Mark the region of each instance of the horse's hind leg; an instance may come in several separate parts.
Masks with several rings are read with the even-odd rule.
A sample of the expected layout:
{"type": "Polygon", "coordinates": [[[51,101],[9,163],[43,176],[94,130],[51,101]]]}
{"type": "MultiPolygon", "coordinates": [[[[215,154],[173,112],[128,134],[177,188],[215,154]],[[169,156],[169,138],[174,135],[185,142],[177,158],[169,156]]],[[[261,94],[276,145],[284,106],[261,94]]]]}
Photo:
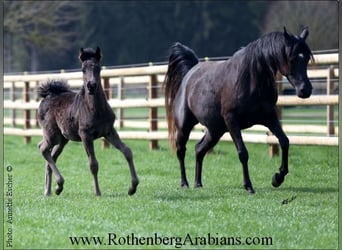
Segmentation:
{"type": "Polygon", "coordinates": [[[176,149],[177,157],[179,162],[181,174],[181,187],[184,188],[188,188],[189,186],[188,181],[186,175],[185,164],[186,144],[189,138],[190,132],[194,125],[184,126],[180,129],[177,129],[176,138],[176,149]]]}
{"type": "Polygon", "coordinates": [[[203,160],[205,156],[208,151],[209,150],[215,146],[223,134],[225,132],[214,131],[216,132],[212,131],[206,130],[205,134],[203,137],[196,145],[195,152],[196,150],[196,159],[195,180],[195,187],[202,187],[202,166],[203,160]]]}
{"type": "MultiPolygon", "coordinates": [[[[64,138],[62,138],[61,142],[53,147],[51,154],[52,158],[54,161],[56,163],[59,156],[62,152],[65,145],[67,144],[68,140],[67,140],[64,138]]],[[[45,196],[47,196],[51,195],[51,184],[52,170],[47,161],[46,166],[46,173],[45,184],[46,182],[45,191],[45,196]]]]}
{"type": "Polygon", "coordinates": [[[61,152],[64,146],[66,143],[62,146],[62,148],[57,148],[51,152],[55,155],[53,157],[50,152],[52,147],[45,139],[39,143],[38,146],[43,156],[47,162],[46,165],[45,193],[43,193],[47,196],[51,195],[51,180],[52,172],[55,174],[56,178],[57,185],[55,191],[58,196],[63,190],[64,179],[60,173],[55,163],[55,160],[61,152]]]}
{"type": "Polygon", "coordinates": [[[137,176],[133,160],[133,156],[132,152],[121,140],[115,129],[114,129],[105,137],[108,142],[109,142],[116,148],[121,152],[122,152],[126,159],[128,163],[130,171],[131,178],[131,182],[132,184],[128,191],[128,195],[133,195],[136,191],[137,187],[139,183],[139,180],[137,176]]]}

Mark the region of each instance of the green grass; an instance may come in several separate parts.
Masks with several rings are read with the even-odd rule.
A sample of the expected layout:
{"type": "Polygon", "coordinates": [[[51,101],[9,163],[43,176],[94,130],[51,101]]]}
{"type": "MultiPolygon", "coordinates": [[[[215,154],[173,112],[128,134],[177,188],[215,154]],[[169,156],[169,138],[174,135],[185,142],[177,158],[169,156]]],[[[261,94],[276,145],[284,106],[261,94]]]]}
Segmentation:
{"type": "MultiPolygon", "coordinates": [[[[180,189],[180,175],[176,156],[170,152],[167,141],[160,141],[160,149],[156,151],[149,151],[147,141],[125,140],[126,144],[133,150],[136,167],[141,183],[136,194],[131,197],[126,194],[130,183],[128,167],[124,158],[118,151],[110,149],[101,149],[100,141],[96,141],[96,153],[100,165],[99,180],[103,197],[94,197],[92,180],[82,144],[72,142],[67,145],[58,162],[59,168],[65,179],[65,189],[61,195],[44,198],[44,161],[36,146],[41,138],[34,137],[31,144],[25,146],[21,137],[4,136],[4,148],[5,184],[8,180],[8,174],[13,175],[13,249],[67,249],[78,248],[82,249],[135,248],[163,248],[174,249],[174,246],[153,245],[153,246],[75,245],[70,244],[69,236],[98,236],[107,238],[108,233],[114,233],[119,237],[124,237],[133,233],[140,237],[151,237],[156,234],[162,237],[183,237],[187,235],[205,237],[209,234],[216,237],[241,237],[242,241],[247,237],[272,237],[272,245],[240,245],[220,246],[224,249],[330,249],[337,248],[338,234],[338,147],[317,147],[291,146],[289,161],[290,172],[282,186],[276,189],[271,186],[271,177],[279,168],[280,157],[269,158],[267,145],[247,144],[250,156],[249,164],[250,174],[256,193],[250,196],[242,187],[242,171],[233,143],[221,142],[215,147],[215,151],[205,158],[203,169],[203,189],[190,188],[186,190],[180,189]],[[12,172],[5,171],[8,165],[12,166],[12,172]],[[283,200],[292,200],[286,205],[283,200]]],[[[186,161],[188,178],[192,184],[194,177],[194,142],[189,142],[186,161]]],[[[221,248],[218,246],[191,245],[188,240],[182,249],[195,248],[221,248]]],[[[5,223],[5,234],[9,225],[5,223]]]]}

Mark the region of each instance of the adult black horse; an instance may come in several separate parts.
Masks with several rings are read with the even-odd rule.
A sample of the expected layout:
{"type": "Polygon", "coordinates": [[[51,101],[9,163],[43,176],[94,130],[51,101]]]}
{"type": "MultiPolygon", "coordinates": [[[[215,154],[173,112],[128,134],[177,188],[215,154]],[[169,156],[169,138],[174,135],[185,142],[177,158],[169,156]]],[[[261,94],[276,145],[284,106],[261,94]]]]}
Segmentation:
{"type": "Polygon", "coordinates": [[[305,41],[308,35],[308,28],[304,29],[299,36],[288,33],[285,27],[283,32],[273,32],[265,35],[236,52],[229,60],[216,62],[199,62],[198,58],[191,49],[179,43],[175,43],[170,50],[168,68],[164,83],[165,101],[170,139],[176,149],[181,171],[181,187],[188,187],[184,162],[187,141],[194,125],[200,123],[206,127],[205,135],[196,146],[196,156],[195,187],[202,187],[201,175],[203,159],[208,150],[214,146],[225,132],[229,131],[237,149],[238,155],[243,168],[244,186],[249,193],[254,193],[248,170],[248,153],[241,135],[241,130],[256,124],[265,125],[278,138],[282,151],[282,160],[279,172],[273,176],[272,183],[274,187],[280,186],[288,172],[288,159],[289,141],[281,127],[275,107],[278,95],[275,76],[278,71],[285,76],[295,88],[298,98],[309,98],[312,91],[312,86],[307,76],[307,65],[310,59],[313,59],[312,53],[305,41]]]}

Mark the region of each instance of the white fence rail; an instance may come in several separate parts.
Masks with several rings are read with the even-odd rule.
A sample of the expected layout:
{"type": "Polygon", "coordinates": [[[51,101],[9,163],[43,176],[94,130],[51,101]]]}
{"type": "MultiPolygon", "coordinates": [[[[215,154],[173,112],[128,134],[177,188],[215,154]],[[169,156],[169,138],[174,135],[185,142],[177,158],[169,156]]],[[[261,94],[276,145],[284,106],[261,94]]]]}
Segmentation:
{"type": "MultiPolygon", "coordinates": [[[[161,91],[161,84],[167,69],[166,65],[111,69],[103,68],[101,72],[102,81],[110,106],[116,110],[117,120],[115,125],[122,138],[151,140],[151,148],[156,148],[159,140],[168,138],[165,119],[164,115],[159,114],[164,112],[164,102],[161,91]],[[148,111],[148,115],[139,121],[127,119],[126,110],[134,108],[139,109],[144,108],[148,111]],[[127,96],[127,91],[136,91],[140,94],[127,96]],[[129,128],[137,128],[133,131],[125,131],[129,128]],[[142,128],[146,131],[135,131],[142,128]],[[127,128],[124,132],[121,128],[127,128]]],[[[308,124],[284,125],[284,131],[289,132],[302,132],[306,135],[289,135],[290,143],[302,145],[317,145],[338,146],[338,131],[335,106],[338,105],[338,53],[314,55],[315,63],[308,68],[308,75],[314,85],[314,89],[323,89],[325,93],[313,94],[309,99],[303,99],[290,95],[279,95],[277,105],[281,107],[288,106],[326,106],[326,121],[324,126],[308,124]]],[[[40,83],[49,79],[60,78],[67,79],[70,86],[76,89],[82,85],[82,72],[64,73],[8,75],[4,75],[4,135],[11,135],[24,136],[26,143],[30,142],[30,137],[42,134],[36,119],[36,111],[40,101],[37,94],[37,88],[40,83]]],[[[266,129],[260,126],[254,126],[244,132],[243,136],[246,142],[273,144],[278,143],[274,136],[268,134],[266,129]]],[[[199,139],[203,134],[203,127],[197,126],[195,131],[191,133],[190,139],[199,139]]],[[[231,141],[229,134],[225,134],[222,139],[231,141]]],[[[282,82],[282,91],[286,88],[286,83],[282,82]]]]}

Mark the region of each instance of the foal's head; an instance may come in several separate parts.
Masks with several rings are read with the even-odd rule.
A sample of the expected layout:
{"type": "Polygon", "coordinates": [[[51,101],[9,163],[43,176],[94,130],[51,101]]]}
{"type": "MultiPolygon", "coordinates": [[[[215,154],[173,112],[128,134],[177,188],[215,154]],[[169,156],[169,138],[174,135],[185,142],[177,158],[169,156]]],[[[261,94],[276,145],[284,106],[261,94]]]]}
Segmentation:
{"type": "Polygon", "coordinates": [[[97,46],[96,51],[90,48],[86,48],[86,49],[81,48],[79,52],[79,58],[82,64],[82,68],[84,85],[85,89],[89,91],[87,92],[91,95],[95,94],[96,91],[101,83],[100,72],[101,68],[100,64],[101,56],[101,51],[99,47],[98,48],[97,46]]]}
{"type": "Polygon", "coordinates": [[[287,32],[284,26],[285,49],[285,53],[287,58],[287,66],[285,70],[281,73],[287,77],[292,86],[296,88],[296,93],[298,97],[303,98],[307,98],[311,96],[312,90],[312,86],[307,76],[307,66],[310,59],[314,59],[312,53],[305,41],[309,33],[307,28],[304,29],[299,36],[292,35],[287,32]]]}

